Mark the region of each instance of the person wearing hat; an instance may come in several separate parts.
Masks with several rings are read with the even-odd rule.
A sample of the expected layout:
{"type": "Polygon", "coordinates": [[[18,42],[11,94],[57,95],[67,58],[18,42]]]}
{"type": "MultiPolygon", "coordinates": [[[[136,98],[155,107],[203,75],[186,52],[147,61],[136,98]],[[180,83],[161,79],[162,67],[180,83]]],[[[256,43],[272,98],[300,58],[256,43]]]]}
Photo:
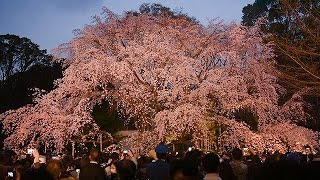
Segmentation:
{"type": "Polygon", "coordinates": [[[168,151],[168,147],[164,144],[159,144],[155,149],[157,159],[153,160],[152,162],[148,164],[146,168],[147,176],[149,180],[165,180],[170,179],[169,175],[169,171],[170,167],[168,163],[167,164],[166,159],[168,151]]]}

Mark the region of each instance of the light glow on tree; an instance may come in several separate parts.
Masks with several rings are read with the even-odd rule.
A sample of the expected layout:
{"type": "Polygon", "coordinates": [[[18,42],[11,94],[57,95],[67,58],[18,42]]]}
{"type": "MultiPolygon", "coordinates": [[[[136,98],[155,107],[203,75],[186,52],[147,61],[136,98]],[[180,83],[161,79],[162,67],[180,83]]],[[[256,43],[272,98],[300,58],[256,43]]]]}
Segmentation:
{"type": "Polygon", "coordinates": [[[226,127],[219,138],[219,146],[247,146],[256,151],[262,151],[266,148],[283,151],[292,150],[301,150],[304,144],[313,147],[317,145],[317,133],[303,127],[297,126],[297,122],[305,120],[306,115],[303,111],[303,102],[300,97],[303,92],[299,92],[283,105],[278,105],[278,98],[286,92],[278,83],[273,73],[273,55],[269,45],[262,42],[261,35],[256,27],[248,28],[232,23],[228,25],[212,22],[206,26],[192,22],[184,16],[178,16],[139,14],[127,14],[121,17],[104,8],[104,17],[94,17],[93,23],[78,31],[76,37],[68,43],[60,46],[57,51],[68,57],[65,63],[67,67],[64,73],[64,77],[56,82],[56,89],[46,94],[39,95],[35,98],[36,104],[9,111],[0,115],[3,122],[5,132],[9,135],[5,142],[5,147],[19,149],[28,145],[33,139],[54,144],[56,148],[62,149],[72,136],[83,136],[83,130],[86,125],[91,125],[94,133],[100,131],[91,115],[93,107],[103,101],[108,101],[111,105],[116,106],[119,113],[135,124],[139,131],[121,143],[126,146],[149,148],[163,140],[170,141],[191,133],[194,142],[207,139],[209,132],[208,127],[212,122],[226,127]],[[249,125],[236,119],[234,113],[247,107],[254,115],[258,125],[257,130],[253,130],[249,125]]]}

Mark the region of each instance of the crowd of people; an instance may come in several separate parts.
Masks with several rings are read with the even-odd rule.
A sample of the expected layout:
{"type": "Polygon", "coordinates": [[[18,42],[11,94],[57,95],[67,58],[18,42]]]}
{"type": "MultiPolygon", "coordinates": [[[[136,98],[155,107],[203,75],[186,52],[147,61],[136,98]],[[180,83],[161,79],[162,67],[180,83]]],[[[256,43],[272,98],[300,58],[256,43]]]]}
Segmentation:
{"type": "Polygon", "coordinates": [[[145,155],[135,155],[131,150],[116,151],[108,153],[102,153],[96,149],[92,149],[88,155],[84,155],[80,158],[72,159],[70,156],[61,154],[53,157],[40,155],[37,149],[32,150],[29,155],[18,156],[12,151],[2,151],[0,158],[0,180],[9,180],[13,179],[20,180],[122,180],[223,180],[280,180],[306,179],[307,180],[320,179],[320,153],[316,154],[304,154],[296,152],[290,152],[283,154],[276,152],[270,154],[266,152],[261,155],[257,155],[252,153],[244,153],[243,150],[236,148],[229,152],[225,152],[219,155],[213,152],[203,152],[197,149],[190,149],[185,152],[169,152],[168,146],[164,144],[159,144],[156,148],[145,155]]]}

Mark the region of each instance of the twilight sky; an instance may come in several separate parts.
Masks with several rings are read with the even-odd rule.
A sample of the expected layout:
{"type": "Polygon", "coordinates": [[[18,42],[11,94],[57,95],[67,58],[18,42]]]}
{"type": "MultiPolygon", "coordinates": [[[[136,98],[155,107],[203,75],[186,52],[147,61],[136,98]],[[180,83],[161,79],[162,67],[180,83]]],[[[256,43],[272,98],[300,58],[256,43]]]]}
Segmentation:
{"type": "Polygon", "coordinates": [[[0,0],[0,34],[14,34],[29,38],[35,43],[39,45],[41,49],[46,49],[50,50],[62,43],[67,42],[73,37],[72,30],[79,28],[81,29],[85,24],[89,24],[91,21],[91,16],[100,14],[103,6],[108,8],[117,14],[121,14],[125,11],[134,10],[138,10],[140,5],[145,2],[150,3],[159,3],[172,9],[182,9],[182,11],[190,16],[196,17],[201,23],[205,24],[210,19],[218,18],[227,22],[234,20],[240,22],[242,15],[242,8],[248,4],[252,4],[255,0],[0,0]]]}

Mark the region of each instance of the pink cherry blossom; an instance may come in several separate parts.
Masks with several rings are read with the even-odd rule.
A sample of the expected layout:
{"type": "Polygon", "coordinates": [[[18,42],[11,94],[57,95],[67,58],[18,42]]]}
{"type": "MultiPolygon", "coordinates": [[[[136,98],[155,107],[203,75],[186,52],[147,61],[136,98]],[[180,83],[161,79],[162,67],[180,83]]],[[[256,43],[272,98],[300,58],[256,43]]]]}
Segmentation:
{"type": "Polygon", "coordinates": [[[249,28],[234,23],[228,24],[212,22],[206,26],[188,21],[185,17],[152,16],[147,14],[117,16],[106,8],[103,17],[94,17],[93,23],[77,31],[77,35],[69,42],[57,48],[56,54],[67,58],[64,63],[66,67],[63,78],[56,81],[56,88],[47,94],[37,93],[34,104],[0,114],[4,127],[4,131],[9,135],[5,142],[6,147],[14,149],[23,149],[35,140],[62,149],[74,137],[81,137],[85,135],[83,129],[88,125],[92,126],[91,134],[100,131],[91,114],[93,107],[107,100],[128,121],[133,121],[138,131],[120,143],[125,147],[149,149],[161,141],[169,142],[190,134],[194,142],[205,141],[208,146],[210,136],[209,125],[214,124],[225,128],[218,136],[219,142],[215,146],[227,146],[236,147],[247,146],[256,151],[267,149],[284,151],[291,150],[301,150],[302,145],[318,146],[318,133],[295,124],[306,119],[306,114],[303,110],[302,90],[283,105],[278,105],[278,98],[286,92],[277,82],[274,69],[273,54],[269,44],[264,44],[257,27],[249,28]],[[245,123],[235,119],[235,112],[246,107],[253,113],[258,126],[255,131],[245,123]]]}

